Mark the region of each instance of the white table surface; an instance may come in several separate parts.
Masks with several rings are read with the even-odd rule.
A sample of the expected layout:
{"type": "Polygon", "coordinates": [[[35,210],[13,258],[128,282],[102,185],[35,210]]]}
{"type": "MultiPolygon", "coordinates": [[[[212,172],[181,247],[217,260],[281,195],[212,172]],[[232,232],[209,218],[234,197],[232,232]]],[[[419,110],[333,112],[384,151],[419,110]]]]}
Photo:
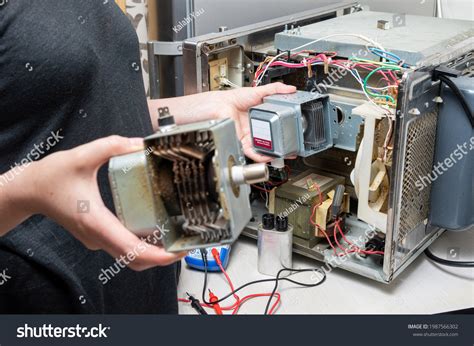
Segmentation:
{"type": "MultiPolygon", "coordinates": [[[[443,266],[433,263],[422,253],[391,285],[383,284],[340,269],[335,269],[328,273],[326,282],[315,288],[302,288],[283,281],[279,285],[282,301],[277,314],[431,314],[474,307],[474,268],[455,268],[443,266]]],[[[261,275],[257,270],[257,252],[256,241],[242,236],[233,246],[227,270],[236,287],[250,281],[269,277],[261,275]]],[[[448,248],[460,248],[459,260],[474,260],[474,230],[466,232],[458,233],[453,232],[445,233],[431,246],[432,251],[441,257],[446,258],[448,248]]],[[[180,297],[185,297],[187,291],[200,299],[204,273],[187,268],[184,261],[178,291],[180,297]]],[[[219,273],[211,273],[209,277],[208,287],[219,297],[228,293],[229,289],[223,275],[219,273]]],[[[255,298],[242,305],[239,314],[262,314],[268,298],[255,298]]],[[[247,294],[271,292],[274,283],[264,283],[248,287],[238,294],[242,297],[247,294]]],[[[306,258],[300,255],[294,255],[293,268],[309,268],[322,265],[320,262],[306,258]]],[[[188,304],[179,303],[180,314],[197,314],[188,304]]],[[[294,275],[296,280],[308,280],[311,273],[294,275]]],[[[228,298],[228,303],[233,303],[232,298],[228,298]]],[[[212,314],[212,310],[207,311],[212,314]]]]}

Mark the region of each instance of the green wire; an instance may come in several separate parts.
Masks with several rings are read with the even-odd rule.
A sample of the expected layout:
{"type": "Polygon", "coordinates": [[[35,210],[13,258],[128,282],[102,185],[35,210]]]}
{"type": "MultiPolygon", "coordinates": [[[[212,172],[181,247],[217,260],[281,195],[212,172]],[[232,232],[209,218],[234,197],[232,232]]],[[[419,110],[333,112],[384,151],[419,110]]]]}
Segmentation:
{"type": "Polygon", "coordinates": [[[398,66],[383,66],[375,69],[370,72],[363,81],[364,89],[369,95],[378,98],[383,98],[388,101],[390,101],[395,104],[395,100],[392,96],[388,95],[383,95],[374,93],[368,89],[367,83],[371,76],[377,72],[383,70],[392,70],[399,71],[402,69],[398,66]]]}

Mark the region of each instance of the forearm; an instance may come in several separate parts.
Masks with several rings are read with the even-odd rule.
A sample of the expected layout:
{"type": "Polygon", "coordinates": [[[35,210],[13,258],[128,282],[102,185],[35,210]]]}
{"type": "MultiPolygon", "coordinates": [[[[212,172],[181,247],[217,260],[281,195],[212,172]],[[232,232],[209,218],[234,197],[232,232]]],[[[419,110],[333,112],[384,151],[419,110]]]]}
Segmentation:
{"type": "Polygon", "coordinates": [[[32,215],[32,211],[28,207],[32,193],[32,179],[28,178],[33,164],[30,164],[26,166],[18,166],[5,173],[0,176],[0,236],[4,235],[16,226],[24,221],[32,215]]]}
{"type": "Polygon", "coordinates": [[[158,108],[164,107],[168,107],[171,113],[175,118],[176,124],[183,124],[207,120],[211,119],[215,119],[218,111],[215,106],[214,98],[219,97],[218,92],[209,92],[203,93],[179,97],[153,100],[149,98],[148,103],[152,123],[155,131],[157,128],[158,108]]]}

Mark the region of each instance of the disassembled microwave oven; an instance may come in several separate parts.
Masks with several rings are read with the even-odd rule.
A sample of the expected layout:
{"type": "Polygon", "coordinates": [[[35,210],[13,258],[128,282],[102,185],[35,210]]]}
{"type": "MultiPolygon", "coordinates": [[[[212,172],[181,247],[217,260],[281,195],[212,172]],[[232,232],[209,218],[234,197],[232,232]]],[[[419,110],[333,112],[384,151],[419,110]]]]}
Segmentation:
{"type": "MultiPolygon", "coordinates": [[[[460,145],[474,148],[472,127],[450,89],[438,79],[439,74],[448,74],[474,107],[473,68],[474,33],[472,22],[406,15],[403,24],[393,22],[394,14],[362,11],[356,2],[348,1],[295,15],[224,32],[188,39],[182,43],[186,94],[261,85],[279,81],[298,87],[297,94],[269,96],[248,112],[254,150],[274,158],[274,164],[269,166],[269,181],[252,184],[251,207],[253,219],[245,227],[244,234],[255,238],[261,216],[268,212],[287,216],[293,227],[293,246],[295,252],[384,283],[390,282],[447,229],[462,229],[474,224],[473,157],[466,152],[448,172],[434,176],[435,167],[460,145]]],[[[156,52],[154,42],[150,42],[150,52],[156,52]]],[[[245,206],[249,202],[238,200],[245,206]]]]}

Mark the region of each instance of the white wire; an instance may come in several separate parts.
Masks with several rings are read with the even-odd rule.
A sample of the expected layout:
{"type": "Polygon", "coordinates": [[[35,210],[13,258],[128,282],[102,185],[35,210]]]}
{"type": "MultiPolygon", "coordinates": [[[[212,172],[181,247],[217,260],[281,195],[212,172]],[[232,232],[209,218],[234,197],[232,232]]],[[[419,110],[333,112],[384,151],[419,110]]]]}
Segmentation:
{"type": "MultiPolygon", "coordinates": [[[[343,33],[341,34],[334,34],[323,37],[309,42],[295,48],[289,50],[290,53],[294,51],[300,50],[308,46],[327,39],[333,37],[343,36],[356,37],[361,39],[384,51],[386,51],[380,44],[369,38],[363,35],[351,33],[343,33]]],[[[286,51],[279,54],[272,58],[256,81],[255,85],[257,86],[262,82],[263,78],[270,66],[275,60],[284,55],[288,53],[288,51],[286,51]]]]}
{"type": "Polygon", "coordinates": [[[380,87],[374,87],[368,86],[366,87],[373,90],[382,91],[387,90],[397,87],[396,85],[390,85],[392,86],[380,87]]]}
{"type": "MultiPolygon", "coordinates": [[[[339,67],[344,69],[350,72],[353,77],[354,77],[361,87],[362,90],[369,102],[370,102],[376,107],[384,112],[384,114],[390,117],[393,117],[393,114],[389,109],[385,108],[378,104],[374,102],[372,98],[370,96],[366,91],[361,77],[357,70],[353,70],[343,65],[335,64],[330,64],[328,65],[339,67]]],[[[310,65],[314,66],[318,65],[322,65],[325,63],[321,62],[317,62],[310,65]]]]}
{"type": "MultiPolygon", "coordinates": [[[[375,106],[384,112],[384,114],[392,118],[393,114],[389,109],[385,108],[378,104],[373,101],[373,100],[366,91],[361,77],[358,71],[356,70],[349,69],[349,68],[343,65],[329,65],[334,66],[342,68],[350,72],[353,77],[354,77],[361,87],[362,90],[369,102],[370,102],[375,106]]],[[[321,65],[325,63],[322,63],[318,62],[311,65],[321,65]]]]}
{"type": "Polygon", "coordinates": [[[268,211],[269,209],[269,193],[266,191],[265,194],[266,200],[265,204],[268,211]]]}
{"type": "Polygon", "coordinates": [[[220,79],[219,80],[221,84],[227,85],[233,88],[240,88],[240,86],[232,82],[228,79],[224,77],[220,77],[220,79]]]}
{"type": "Polygon", "coordinates": [[[357,70],[352,70],[342,65],[335,65],[341,67],[349,71],[351,74],[356,80],[360,85],[363,92],[368,100],[375,106],[384,112],[385,115],[389,116],[393,116],[393,114],[389,109],[385,108],[374,102],[370,96],[369,96],[364,87],[364,85],[362,79],[359,74],[357,70]]]}
{"type": "Polygon", "coordinates": [[[388,118],[389,124],[389,128],[387,132],[386,138],[385,138],[383,146],[384,151],[383,158],[383,162],[387,162],[388,148],[388,147],[393,130],[393,123],[392,119],[388,118]]]}

